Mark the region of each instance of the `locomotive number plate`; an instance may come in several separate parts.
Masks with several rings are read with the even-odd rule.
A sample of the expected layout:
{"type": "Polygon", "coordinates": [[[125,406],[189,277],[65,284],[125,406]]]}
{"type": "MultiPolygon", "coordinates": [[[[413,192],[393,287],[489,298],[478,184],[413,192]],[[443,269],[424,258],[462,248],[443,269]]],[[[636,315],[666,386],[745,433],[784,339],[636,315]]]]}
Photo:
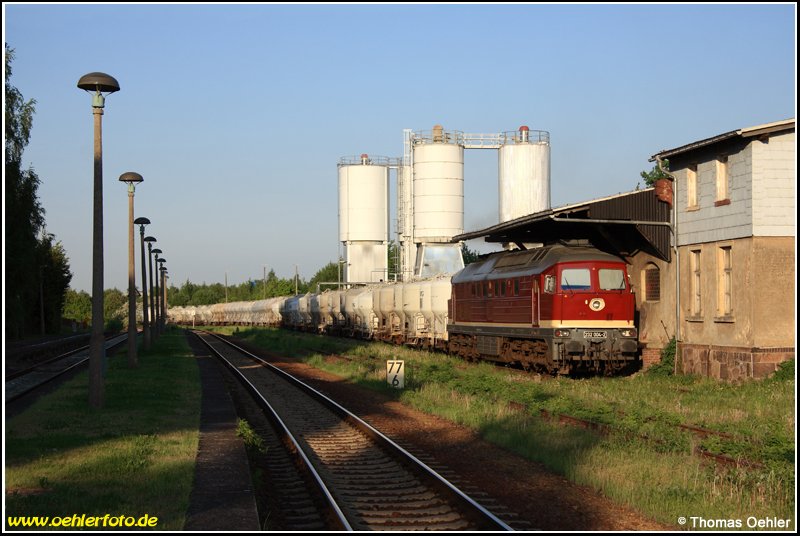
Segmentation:
{"type": "Polygon", "coordinates": [[[582,336],[586,339],[591,338],[600,338],[604,339],[607,337],[607,333],[604,331],[584,331],[582,336]]]}

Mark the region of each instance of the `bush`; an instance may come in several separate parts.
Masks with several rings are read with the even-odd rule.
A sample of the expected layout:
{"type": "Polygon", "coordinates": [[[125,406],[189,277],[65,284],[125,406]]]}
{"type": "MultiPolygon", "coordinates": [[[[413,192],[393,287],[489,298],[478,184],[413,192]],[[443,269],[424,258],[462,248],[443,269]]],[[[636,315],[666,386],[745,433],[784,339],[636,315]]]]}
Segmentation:
{"type": "Polygon", "coordinates": [[[672,376],[674,373],[675,362],[676,344],[675,338],[672,338],[666,347],[661,351],[661,361],[647,369],[647,374],[660,377],[672,376]]]}
{"type": "Polygon", "coordinates": [[[775,381],[787,381],[795,379],[795,359],[791,359],[780,363],[778,368],[773,375],[771,379],[775,381]]]}
{"type": "Polygon", "coordinates": [[[122,319],[118,318],[117,316],[106,321],[105,327],[105,331],[110,332],[116,333],[122,331],[124,326],[122,319]]]}

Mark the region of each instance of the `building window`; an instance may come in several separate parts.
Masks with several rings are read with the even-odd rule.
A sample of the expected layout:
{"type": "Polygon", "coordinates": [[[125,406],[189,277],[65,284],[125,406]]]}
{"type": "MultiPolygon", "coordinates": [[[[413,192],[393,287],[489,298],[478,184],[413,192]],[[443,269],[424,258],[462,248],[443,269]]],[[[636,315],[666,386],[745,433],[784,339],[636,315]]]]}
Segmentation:
{"type": "Polygon", "coordinates": [[[644,279],[645,301],[652,302],[656,302],[660,301],[660,270],[655,264],[649,264],[644,271],[644,279]]]}
{"type": "Polygon", "coordinates": [[[687,167],[687,209],[695,209],[698,207],[697,196],[697,164],[692,164],[687,167]]]}
{"type": "Polygon", "coordinates": [[[732,250],[731,246],[723,246],[718,249],[718,257],[717,261],[718,271],[718,289],[717,312],[718,316],[723,317],[731,317],[733,313],[732,302],[732,250]]]}
{"type": "Polygon", "coordinates": [[[690,253],[691,290],[690,313],[691,317],[700,317],[702,313],[701,275],[701,250],[691,250],[690,253]]]}
{"type": "Polygon", "coordinates": [[[514,291],[514,296],[518,296],[519,294],[519,281],[518,279],[514,279],[513,281],[514,291]]]}
{"type": "Polygon", "coordinates": [[[729,203],[728,157],[726,156],[719,156],[716,160],[716,206],[727,204],[729,203]]]}

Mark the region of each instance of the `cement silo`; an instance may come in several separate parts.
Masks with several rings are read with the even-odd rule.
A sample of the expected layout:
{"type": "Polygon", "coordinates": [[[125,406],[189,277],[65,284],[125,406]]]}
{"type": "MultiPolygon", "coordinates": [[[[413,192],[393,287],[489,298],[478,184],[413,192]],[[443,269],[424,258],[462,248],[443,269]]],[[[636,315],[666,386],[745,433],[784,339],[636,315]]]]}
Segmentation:
{"type": "Polygon", "coordinates": [[[526,126],[521,126],[518,131],[505,133],[501,138],[501,144],[498,150],[499,206],[499,219],[501,223],[523,216],[550,209],[550,152],[549,133],[544,131],[532,131],[526,126]]]}
{"type": "Polygon", "coordinates": [[[345,282],[376,282],[387,279],[388,266],[389,216],[389,159],[385,157],[371,157],[363,153],[360,157],[342,157],[338,165],[339,191],[339,239],[344,245],[346,268],[344,278],[345,282]]]}
{"type": "Polygon", "coordinates": [[[412,146],[413,198],[413,239],[417,246],[414,276],[426,277],[443,273],[452,273],[463,268],[459,244],[449,244],[453,236],[463,233],[464,223],[464,153],[463,134],[456,131],[445,131],[442,126],[436,125],[431,132],[414,133],[412,146]]]}

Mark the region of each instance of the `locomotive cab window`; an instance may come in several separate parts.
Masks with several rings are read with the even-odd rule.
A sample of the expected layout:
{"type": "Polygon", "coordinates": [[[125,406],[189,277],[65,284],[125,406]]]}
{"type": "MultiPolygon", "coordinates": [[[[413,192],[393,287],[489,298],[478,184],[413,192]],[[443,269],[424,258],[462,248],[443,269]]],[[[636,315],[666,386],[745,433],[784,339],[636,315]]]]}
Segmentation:
{"type": "Polygon", "coordinates": [[[591,290],[591,278],[589,268],[567,268],[562,270],[561,275],[560,284],[562,290],[591,290]]]}
{"type": "Polygon", "coordinates": [[[619,269],[599,269],[599,282],[601,290],[624,290],[626,287],[625,282],[624,271],[619,269]]]}
{"type": "Polygon", "coordinates": [[[555,275],[546,275],[545,277],[544,292],[551,294],[555,292],[555,275]]]}

